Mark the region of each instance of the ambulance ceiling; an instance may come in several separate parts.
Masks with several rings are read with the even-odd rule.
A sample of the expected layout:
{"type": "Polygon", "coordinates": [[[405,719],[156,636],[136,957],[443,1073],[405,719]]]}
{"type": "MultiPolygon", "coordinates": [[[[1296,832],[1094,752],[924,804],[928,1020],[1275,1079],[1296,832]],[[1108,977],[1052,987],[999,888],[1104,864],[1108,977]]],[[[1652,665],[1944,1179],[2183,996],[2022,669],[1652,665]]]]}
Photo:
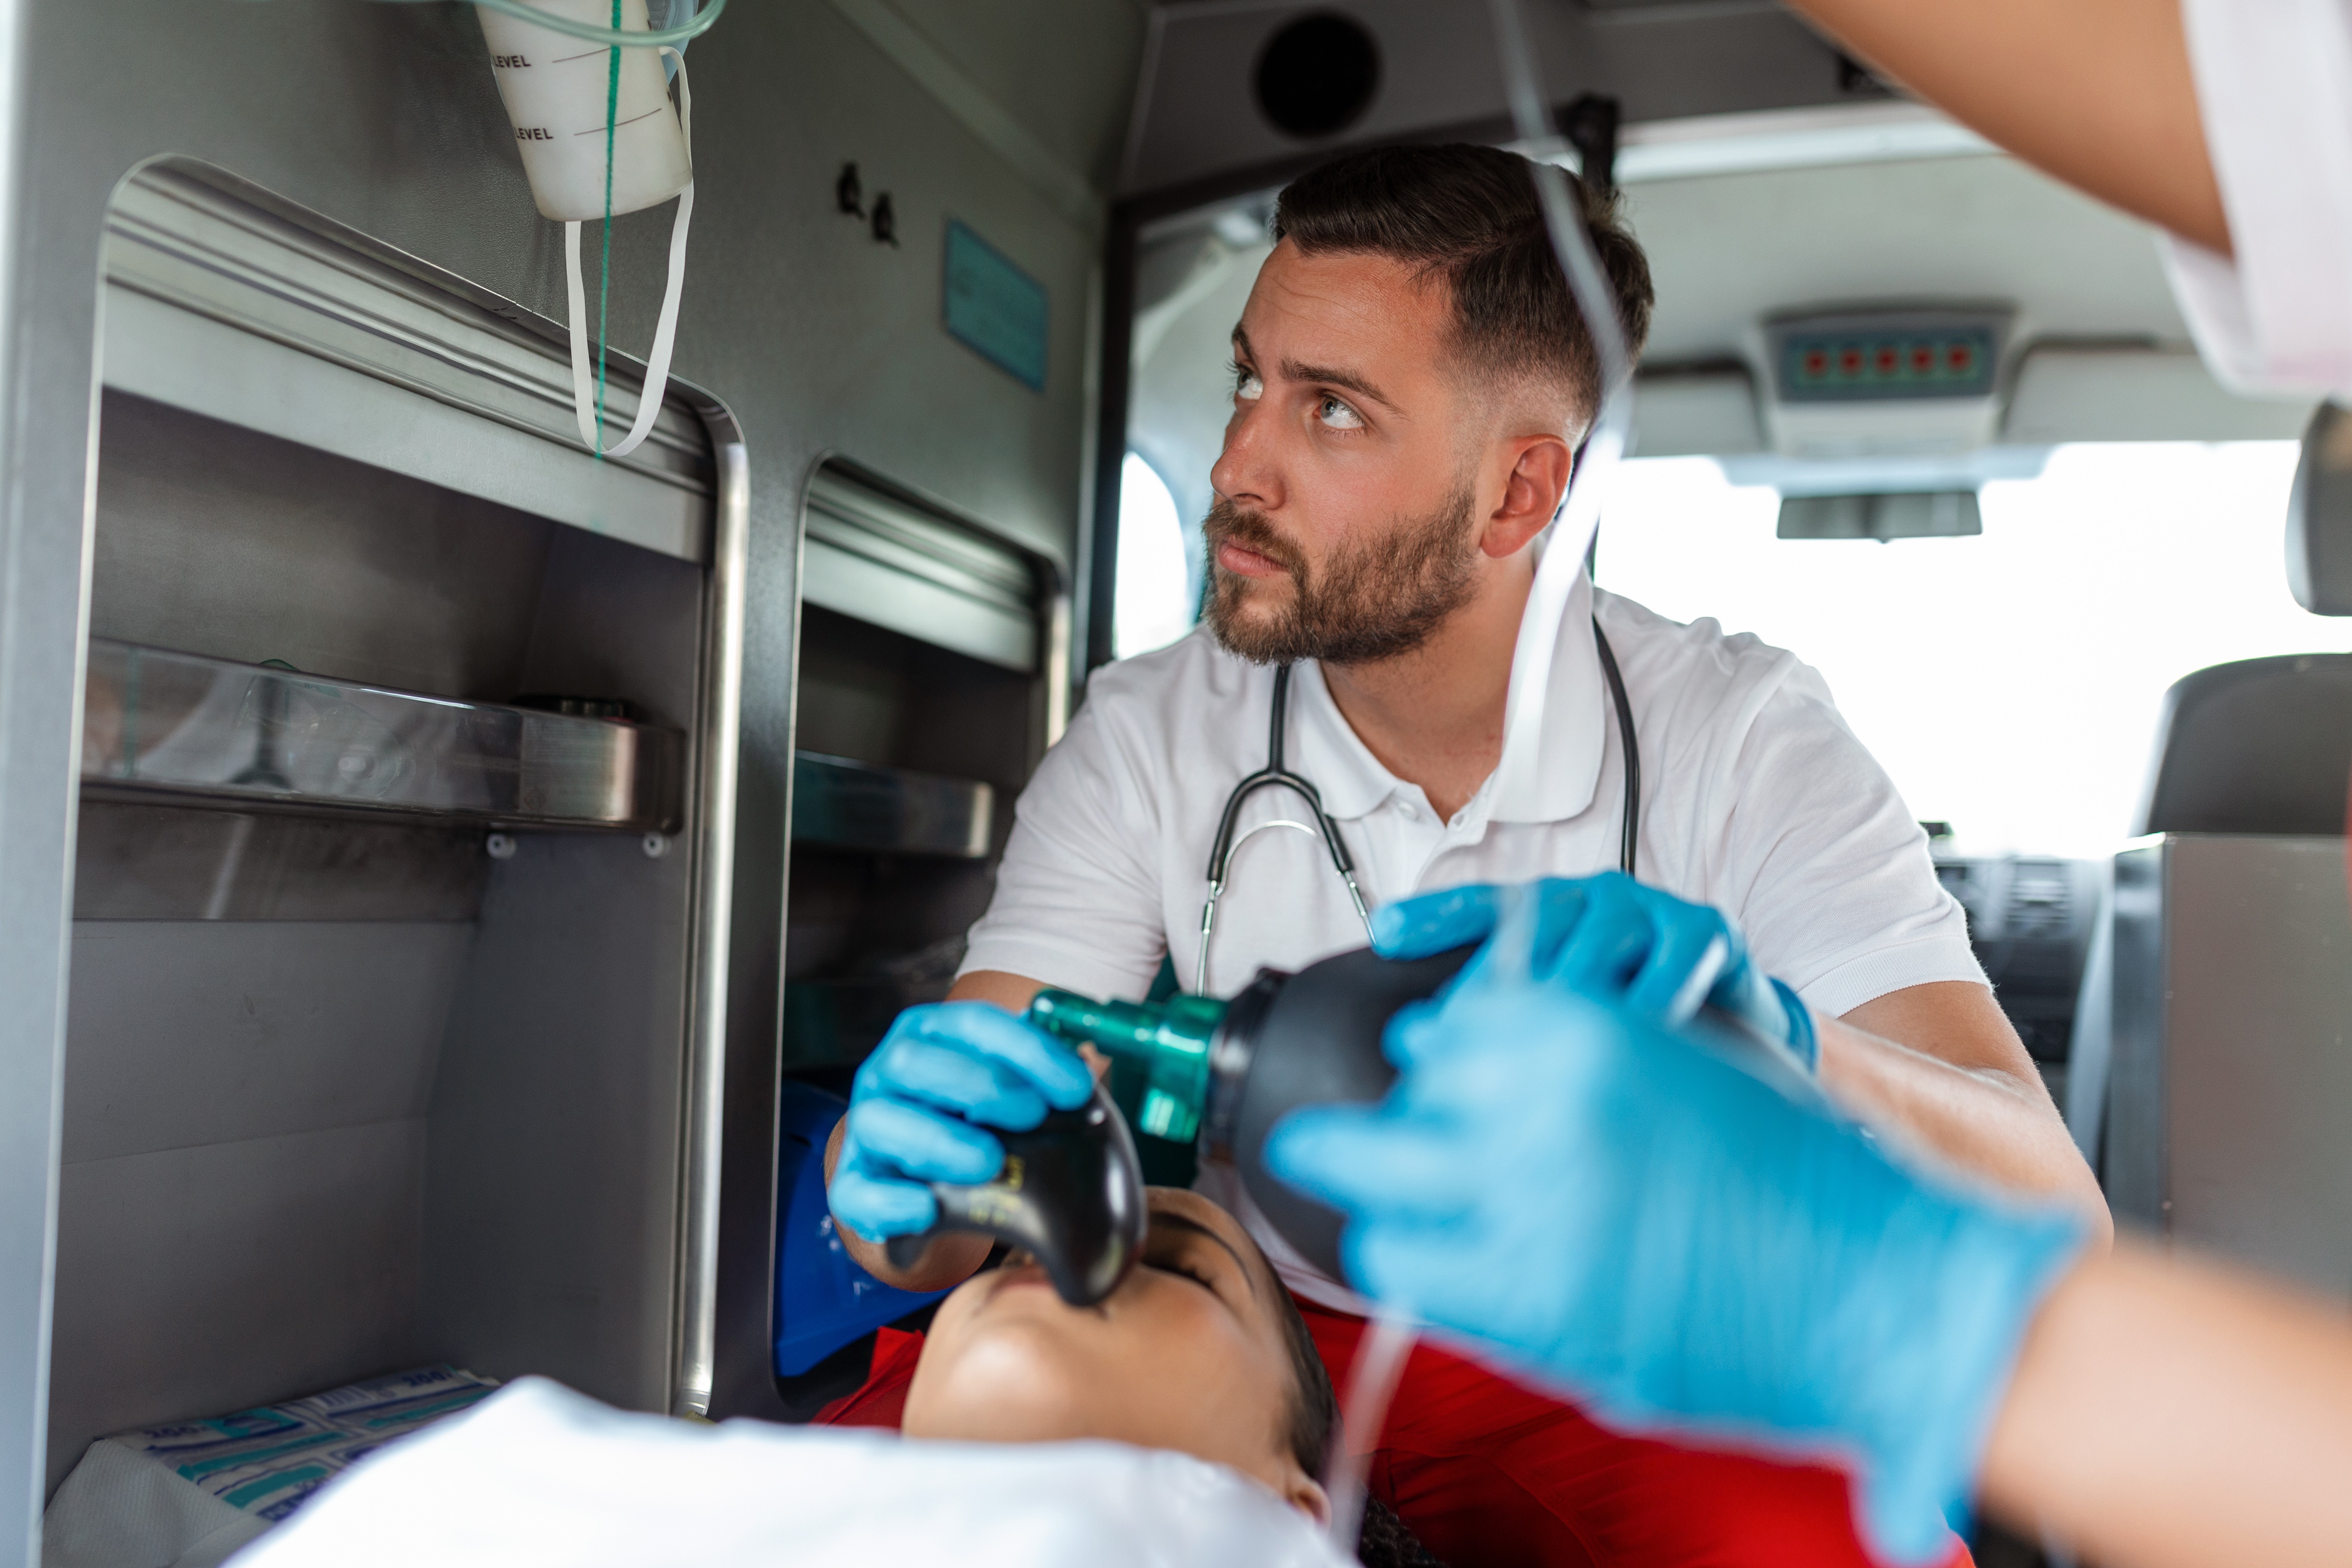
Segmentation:
{"type": "MultiPolygon", "coordinates": [[[[1505,132],[1505,107],[1486,6],[1475,0],[1167,0],[1151,10],[1136,111],[1121,171],[1121,194],[1161,192],[1252,168],[1302,164],[1339,145],[1443,133],[1497,140],[1505,132]],[[1267,117],[1255,84],[1282,30],[1315,15],[1345,16],[1369,36],[1375,57],[1370,93],[1360,112],[1328,136],[1287,136],[1267,117]]],[[[1885,95],[1806,26],[1771,0],[1522,0],[1548,93],[1563,104],[1587,91],[1615,96],[1629,121],[1824,104],[1885,95]]]]}
{"type": "MultiPolygon", "coordinates": [[[[1522,0],[1554,103],[1593,90],[1618,98],[1624,116],[1617,174],[1658,286],[1637,447],[1648,455],[1696,452],[1815,458],[1839,446],[1796,438],[1771,395],[1763,330],[1769,320],[1818,308],[1982,305],[2008,314],[1999,397],[1980,409],[1973,432],[1853,447],[1888,452],[2046,446],[2063,440],[2261,438],[2294,436],[2309,405],[2231,399],[2199,366],[2167,286],[2152,231],[2018,163],[1937,114],[1887,91],[1779,5],[1749,0],[1522,0]]],[[[1140,224],[1130,428],[1163,472],[1206,464],[1222,422],[1224,342],[1265,247],[1261,225],[1272,191],[1294,174],[1348,145],[1443,138],[1508,142],[1486,7],[1470,0],[1346,0],[1307,5],[1241,0],[1172,0],[1152,10],[1119,188],[1140,224]],[[1346,16],[1372,39],[1373,84],[1355,119],[1321,139],[1287,135],[1276,125],[1260,79],[1286,29],[1317,15],[1346,16]]]]}

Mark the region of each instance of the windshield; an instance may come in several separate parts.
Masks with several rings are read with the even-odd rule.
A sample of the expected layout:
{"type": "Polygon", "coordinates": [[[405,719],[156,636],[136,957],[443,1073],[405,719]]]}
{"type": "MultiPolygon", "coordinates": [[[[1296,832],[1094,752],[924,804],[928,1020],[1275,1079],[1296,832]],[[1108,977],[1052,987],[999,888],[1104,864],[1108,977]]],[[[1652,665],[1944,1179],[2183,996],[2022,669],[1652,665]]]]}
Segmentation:
{"type": "Polygon", "coordinates": [[[1599,534],[1597,582],[1679,622],[1705,616],[1793,651],[1822,672],[1847,721],[1889,772],[1916,816],[1950,822],[1958,852],[2106,856],[2131,830],[2164,689],[2189,671],[2234,658],[2352,648],[2352,627],[2304,612],[2289,595],[2283,563],[2283,521],[2298,449],[2291,441],[2219,444],[2095,444],[2058,447],[2037,479],[1989,482],[1980,492],[1981,535],[1893,541],[1776,539],[1774,490],[1731,485],[1710,458],[1634,460],[1622,468],[1599,534]]]}

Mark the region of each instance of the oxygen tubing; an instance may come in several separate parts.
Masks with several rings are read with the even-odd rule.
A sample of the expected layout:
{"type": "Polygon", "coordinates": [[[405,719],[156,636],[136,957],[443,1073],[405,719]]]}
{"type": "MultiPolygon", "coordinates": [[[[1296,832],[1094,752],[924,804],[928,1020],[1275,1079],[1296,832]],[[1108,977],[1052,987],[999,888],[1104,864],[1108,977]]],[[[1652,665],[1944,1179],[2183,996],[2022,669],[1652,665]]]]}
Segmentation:
{"type": "Polygon", "coordinates": [[[1353,1359],[1346,1397],[1341,1408],[1341,1433],[1328,1461],[1325,1487],[1329,1508],[1329,1537],[1342,1553],[1352,1559],[1359,1543],[1366,1494],[1366,1476],[1391,1404],[1418,1333],[1412,1319],[1383,1308],[1377,1312],[1353,1359]]]}
{"type": "Polygon", "coordinates": [[[1515,649],[1506,706],[1504,747],[1496,782],[1498,793],[1532,785],[1545,704],[1542,699],[1566,607],[1600,517],[1612,474],[1628,444],[1633,424],[1632,358],[1612,287],[1595,251],[1559,163],[1567,146],[1550,124],[1543,88],[1518,0],[1490,0],[1492,27],[1511,114],[1522,152],[1534,163],[1533,176],[1549,238],[1595,351],[1602,401],[1576,458],[1566,494],[1548,532],[1515,649]]]}

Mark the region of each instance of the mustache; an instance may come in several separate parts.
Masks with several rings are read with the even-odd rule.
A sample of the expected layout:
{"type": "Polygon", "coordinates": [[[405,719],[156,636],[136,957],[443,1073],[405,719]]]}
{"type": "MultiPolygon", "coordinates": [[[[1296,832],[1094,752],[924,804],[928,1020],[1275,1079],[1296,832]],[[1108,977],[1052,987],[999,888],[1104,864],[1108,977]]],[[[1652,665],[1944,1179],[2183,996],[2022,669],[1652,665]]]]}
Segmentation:
{"type": "Polygon", "coordinates": [[[1213,562],[1216,546],[1228,542],[1276,561],[1296,578],[1303,575],[1304,561],[1302,553],[1276,531],[1262,514],[1239,509],[1221,499],[1213,507],[1202,523],[1202,534],[1209,545],[1213,562]]]}

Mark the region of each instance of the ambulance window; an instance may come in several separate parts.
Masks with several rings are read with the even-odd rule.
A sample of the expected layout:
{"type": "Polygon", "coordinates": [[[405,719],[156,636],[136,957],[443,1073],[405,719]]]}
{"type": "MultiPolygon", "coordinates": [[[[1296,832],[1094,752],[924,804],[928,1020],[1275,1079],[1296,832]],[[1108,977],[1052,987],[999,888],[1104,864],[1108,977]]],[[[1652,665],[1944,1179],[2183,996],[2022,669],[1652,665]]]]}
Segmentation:
{"type": "Polygon", "coordinates": [[[1193,625],[1195,606],[1191,588],[1190,549],[1175,499],[1157,470],[1138,453],[1128,453],[1121,472],[1113,638],[1113,657],[1122,658],[1166,646],[1182,637],[1193,625]]]}
{"type": "Polygon", "coordinates": [[[1633,460],[1622,471],[1598,540],[1597,581],[1677,621],[1706,616],[1796,653],[1822,673],[1844,717],[1893,776],[1916,816],[1953,823],[1960,853],[2105,857],[2130,831],[2161,698],[2168,684],[2197,668],[2242,658],[2352,648],[2352,626],[2304,612],[2289,595],[2282,562],[2283,517],[2298,450],[2291,441],[2218,444],[2118,443],[2057,447],[2038,479],[1988,482],[1980,491],[1981,535],[1889,541],[1778,539],[1773,489],[1729,485],[1717,463],[1706,458],[1633,460]]]}

